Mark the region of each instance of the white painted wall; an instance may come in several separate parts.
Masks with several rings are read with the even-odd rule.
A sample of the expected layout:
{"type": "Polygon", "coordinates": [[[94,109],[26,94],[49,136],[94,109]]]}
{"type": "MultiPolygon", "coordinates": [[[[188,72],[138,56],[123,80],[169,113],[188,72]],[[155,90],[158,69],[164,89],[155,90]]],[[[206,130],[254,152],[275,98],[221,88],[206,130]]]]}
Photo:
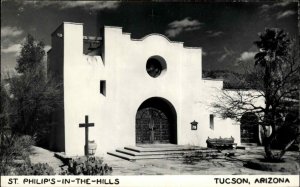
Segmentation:
{"type": "Polygon", "coordinates": [[[64,59],[64,96],[65,118],[65,149],[66,155],[84,155],[84,128],[79,128],[79,123],[84,123],[84,115],[89,115],[89,121],[95,123],[95,127],[90,128],[90,140],[95,140],[98,145],[96,154],[100,155],[117,148],[135,144],[135,119],[137,110],[144,101],[152,97],[161,97],[171,102],[177,112],[177,142],[181,145],[187,144],[192,145],[206,146],[206,137],[234,137],[237,143],[240,143],[240,134],[239,125],[232,125],[234,121],[215,118],[214,130],[209,129],[209,116],[211,112],[210,103],[214,101],[214,93],[218,93],[222,89],[223,81],[214,81],[202,80],[202,48],[184,48],[183,43],[170,41],[165,37],[157,34],[149,35],[140,40],[132,40],[129,34],[122,33],[122,28],[110,27],[104,27],[104,60],[99,56],[90,57],[83,54],[83,25],[74,23],[63,23],[64,59]],[[167,64],[167,69],[164,74],[156,78],[149,76],[146,70],[146,63],[149,58],[157,55],[163,57],[167,64]],[[100,80],[106,80],[106,96],[100,95],[100,80]],[[197,131],[192,131],[190,123],[194,120],[199,122],[197,131]]]}

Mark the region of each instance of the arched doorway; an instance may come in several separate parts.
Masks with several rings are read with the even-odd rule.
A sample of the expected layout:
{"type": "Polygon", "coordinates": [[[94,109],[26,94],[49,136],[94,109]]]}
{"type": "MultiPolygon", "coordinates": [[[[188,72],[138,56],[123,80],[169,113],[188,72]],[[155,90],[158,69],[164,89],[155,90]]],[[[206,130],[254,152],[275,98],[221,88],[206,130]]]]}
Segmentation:
{"type": "Polygon", "coordinates": [[[254,113],[248,112],[244,114],[243,115],[241,118],[241,124],[240,128],[241,134],[241,143],[258,143],[259,141],[259,137],[258,135],[259,131],[258,122],[258,118],[254,113]]]}
{"type": "Polygon", "coordinates": [[[138,144],[159,143],[163,144],[164,143],[170,143],[177,144],[177,117],[175,109],[171,103],[165,99],[157,97],[152,97],[143,102],[140,106],[137,111],[136,118],[136,143],[138,144]]]}

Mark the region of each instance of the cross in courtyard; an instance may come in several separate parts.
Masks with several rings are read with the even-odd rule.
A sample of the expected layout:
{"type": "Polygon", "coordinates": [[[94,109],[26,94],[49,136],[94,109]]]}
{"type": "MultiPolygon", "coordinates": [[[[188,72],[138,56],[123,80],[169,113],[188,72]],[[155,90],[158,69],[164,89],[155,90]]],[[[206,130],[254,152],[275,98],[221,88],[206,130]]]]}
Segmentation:
{"type": "Polygon", "coordinates": [[[85,115],[85,123],[83,123],[79,124],[79,127],[85,127],[85,155],[87,156],[89,155],[88,151],[89,149],[88,145],[89,147],[88,143],[89,145],[88,141],[89,137],[88,139],[88,129],[89,127],[93,127],[94,125],[94,123],[89,123],[88,120],[88,115],[85,115]]]}

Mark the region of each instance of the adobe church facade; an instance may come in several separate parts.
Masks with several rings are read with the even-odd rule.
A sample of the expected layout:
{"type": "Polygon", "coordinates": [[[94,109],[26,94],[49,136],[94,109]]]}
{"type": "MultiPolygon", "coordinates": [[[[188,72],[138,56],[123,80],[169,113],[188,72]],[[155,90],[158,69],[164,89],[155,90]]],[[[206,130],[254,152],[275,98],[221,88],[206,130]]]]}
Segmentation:
{"type": "Polygon", "coordinates": [[[94,140],[98,146],[96,155],[101,155],[120,147],[151,143],[160,144],[194,145],[206,147],[206,138],[223,137],[233,137],[236,143],[241,144],[240,124],[230,119],[218,118],[213,112],[211,105],[215,100],[215,95],[219,94],[223,87],[223,81],[202,79],[202,49],[185,47],[182,42],[174,42],[159,34],[152,34],[139,39],[132,39],[129,33],[122,32],[122,28],[116,27],[104,27],[103,35],[100,41],[99,55],[85,55],[83,51],[84,45],[83,25],[78,23],[68,23],[64,22],[52,35],[52,48],[48,53],[49,71],[62,78],[64,87],[64,107],[59,116],[60,122],[53,138],[53,146],[59,151],[64,151],[68,156],[84,155],[85,133],[83,128],[79,128],[79,123],[84,123],[85,115],[88,115],[90,123],[95,123],[94,127],[89,127],[89,140],[94,140]],[[192,129],[191,122],[197,122],[197,129],[192,129]]]}

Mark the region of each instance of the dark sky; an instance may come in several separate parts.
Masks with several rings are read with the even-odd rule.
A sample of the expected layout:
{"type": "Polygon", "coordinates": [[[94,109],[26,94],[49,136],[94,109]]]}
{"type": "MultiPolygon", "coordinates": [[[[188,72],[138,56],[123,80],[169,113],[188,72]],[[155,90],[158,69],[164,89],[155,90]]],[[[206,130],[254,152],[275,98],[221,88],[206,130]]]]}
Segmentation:
{"type": "Polygon", "coordinates": [[[239,70],[239,61],[248,62],[253,62],[253,56],[257,50],[253,43],[258,37],[257,33],[263,31],[267,27],[276,27],[281,28],[288,32],[292,37],[298,37],[297,18],[297,3],[293,2],[277,3],[194,3],[145,3],[131,2],[131,3],[84,1],[78,1],[74,2],[68,1],[1,1],[1,72],[8,70],[12,70],[16,64],[16,58],[20,49],[21,44],[28,33],[32,34],[36,39],[44,41],[48,50],[51,47],[50,38],[51,33],[64,21],[84,23],[84,35],[99,35],[100,29],[103,25],[107,25],[123,27],[123,31],[131,33],[132,38],[141,38],[146,35],[154,32],[164,34],[171,40],[180,41],[184,42],[184,46],[191,46],[202,47],[204,52],[203,57],[203,69],[210,70],[222,69],[239,70]]]}

